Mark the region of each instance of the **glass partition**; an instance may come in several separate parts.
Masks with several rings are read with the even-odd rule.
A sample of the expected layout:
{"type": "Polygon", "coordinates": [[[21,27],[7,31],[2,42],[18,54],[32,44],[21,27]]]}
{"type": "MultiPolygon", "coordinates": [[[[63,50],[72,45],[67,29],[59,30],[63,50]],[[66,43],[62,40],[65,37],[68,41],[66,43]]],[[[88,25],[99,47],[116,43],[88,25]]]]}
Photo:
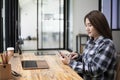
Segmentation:
{"type": "Polygon", "coordinates": [[[63,12],[64,8],[63,10],[64,7],[63,0],[39,0],[38,5],[39,5],[38,8],[38,49],[42,49],[55,48],[63,48],[63,40],[64,24],[64,19],[63,12]]]}
{"type": "Polygon", "coordinates": [[[20,12],[19,11],[20,15],[20,20],[21,34],[21,38],[23,39],[24,43],[22,46],[22,50],[36,50],[37,48],[37,31],[36,33],[37,25],[37,2],[36,4],[37,0],[19,0],[20,12]]]}
{"type": "Polygon", "coordinates": [[[19,0],[20,11],[19,12],[20,16],[20,20],[21,36],[22,40],[23,38],[24,44],[22,46],[22,50],[30,50],[47,49],[57,49],[64,48],[64,34],[65,28],[63,27],[67,26],[64,24],[64,18],[65,10],[64,0],[19,0]]]}

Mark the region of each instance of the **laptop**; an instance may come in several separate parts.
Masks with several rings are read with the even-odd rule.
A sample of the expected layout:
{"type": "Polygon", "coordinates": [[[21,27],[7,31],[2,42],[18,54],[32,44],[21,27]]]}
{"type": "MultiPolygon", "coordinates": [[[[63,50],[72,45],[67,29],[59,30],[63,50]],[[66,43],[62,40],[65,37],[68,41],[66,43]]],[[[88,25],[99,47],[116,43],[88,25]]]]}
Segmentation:
{"type": "Polygon", "coordinates": [[[48,69],[49,67],[47,62],[45,61],[47,60],[23,60],[21,61],[22,67],[22,68],[26,70],[37,69],[48,69]]]}

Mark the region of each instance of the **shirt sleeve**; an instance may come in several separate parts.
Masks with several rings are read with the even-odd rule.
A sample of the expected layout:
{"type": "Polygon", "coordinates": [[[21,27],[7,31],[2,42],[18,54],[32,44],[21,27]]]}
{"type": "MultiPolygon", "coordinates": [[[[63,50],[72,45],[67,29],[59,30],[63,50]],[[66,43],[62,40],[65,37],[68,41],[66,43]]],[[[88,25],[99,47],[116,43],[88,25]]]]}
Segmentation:
{"type": "Polygon", "coordinates": [[[96,52],[95,55],[91,61],[92,62],[84,62],[86,61],[81,62],[77,61],[79,62],[73,61],[70,62],[70,66],[76,71],[81,72],[88,75],[95,77],[101,74],[106,71],[111,62],[113,56],[115,52],[115,50],[113,44],[110,42],[104,42],[104,43],[100,45],[99,49],[96,51],[94,52],[96,52]]]}
{"type": "Polygon", "coordinates": [[[70,67],[76,71],[76,72],[81,73],[83,72],[83,66],[82,62],[73,60],[71,60],[69,64],[70,67]]]}
{"type": "Polygon", "coordinates": [[[78,57],[75,59],[70,61],[69,66],[73,68],[76,72],[80,73],[84,72],[81,70],[83,70],[82,57],[83,55],[78,53],[78,57]]]}
{"type": "Polygon", "coordinates": [[[86,63],[88,62],[83,63],[84,67],[84,69],[85,73],[91,75],[89,76],[94,76],[95,77],[101,74],[107,70],[111,62],[111,61],[113,58],[115,52],[114,45],[109,41],[108,41],[104,42],[104,43],[100,45],[99,49],[96,51],[95,55],[91,61],[91,62],[86,63]]]}

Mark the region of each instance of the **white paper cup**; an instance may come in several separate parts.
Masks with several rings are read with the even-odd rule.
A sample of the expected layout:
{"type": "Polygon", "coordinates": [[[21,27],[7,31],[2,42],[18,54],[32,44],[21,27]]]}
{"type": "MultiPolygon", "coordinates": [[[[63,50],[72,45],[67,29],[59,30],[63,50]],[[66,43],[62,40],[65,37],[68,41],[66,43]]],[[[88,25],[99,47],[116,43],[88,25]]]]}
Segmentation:
{"type": "Polygon", "coordinates": [[[14,47],[9,47],[8,46],[7,51],[10,50],[14,50],[14,47]]]}
{"type": "Polygon", "coordinates": [[[14,54],[14,47],[8,47],[7,50],[9,60],[8,58],[9,61],[10,59],[14,54]]]}

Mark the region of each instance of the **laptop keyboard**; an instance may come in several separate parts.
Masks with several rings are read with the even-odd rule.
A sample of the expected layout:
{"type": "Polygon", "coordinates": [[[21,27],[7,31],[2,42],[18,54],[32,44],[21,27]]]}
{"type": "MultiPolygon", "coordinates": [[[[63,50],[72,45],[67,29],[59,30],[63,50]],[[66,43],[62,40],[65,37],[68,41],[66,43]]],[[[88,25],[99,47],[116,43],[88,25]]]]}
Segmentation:
{"type": "Polygon", "coordinates": [[[37,67],[37,65],[36,61],[22,61],[22,66],[26,68],[32,67],[34,67],[32,68],[37,67]]]}

